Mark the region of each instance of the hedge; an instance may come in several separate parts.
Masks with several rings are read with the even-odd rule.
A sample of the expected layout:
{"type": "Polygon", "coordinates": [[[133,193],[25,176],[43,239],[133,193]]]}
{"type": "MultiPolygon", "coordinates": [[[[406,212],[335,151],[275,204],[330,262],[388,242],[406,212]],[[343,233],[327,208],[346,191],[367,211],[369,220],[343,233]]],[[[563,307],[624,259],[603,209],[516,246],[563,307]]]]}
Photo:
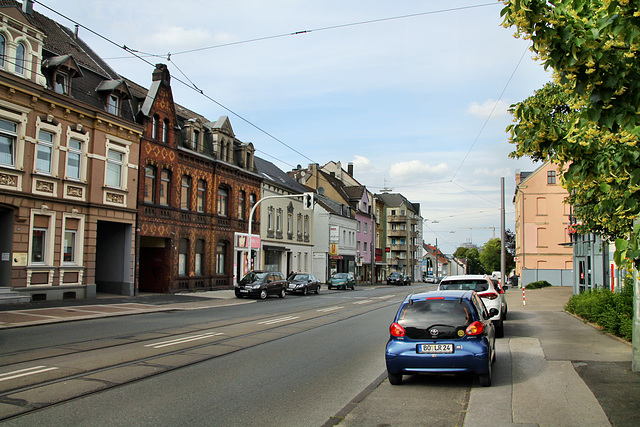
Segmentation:
{"type": "Polygon", "coordinates": [[[601,327],[607,332],[631,341],[633,329],[633,285],[629,280],[623,287],[622,291],[618,293],[613,293],[607,289],[589,290],[571,297],[565,306],[565,310],[601,327]]]}

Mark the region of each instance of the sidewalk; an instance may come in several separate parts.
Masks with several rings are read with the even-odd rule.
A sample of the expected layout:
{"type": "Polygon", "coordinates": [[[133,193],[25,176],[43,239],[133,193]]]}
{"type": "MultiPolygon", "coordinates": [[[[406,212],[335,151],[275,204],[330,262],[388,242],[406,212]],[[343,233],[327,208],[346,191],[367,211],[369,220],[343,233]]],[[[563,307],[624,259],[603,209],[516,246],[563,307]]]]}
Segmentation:
{"type": "MultiPolygon", "coordinates": [[[[640,375],[631,371],[631,344],[611,336],[563,311],[563,306],[572,294],[571,288],[555,287],[526,291],[526,306],[522,302],[522,289],[514,288],[507,292],[509,312],[505,327],[505,338],[497,340],[497,360],[494,366],[494,379],[492,387],[482,387],[474,380],[465,410],[458,414],[446,414],[447,407],[434,408],[434,401],[428,399],[429,384],[391,386],[383,375],[379,385],[362,400],[356,403],[338,426],[367,426],[452,425],[469,427],[532,426],[640,426],[640,375]]],[[[445,382],[452,379],[442,377],[445,382]]]]}
{"type": "Polygon", "coordinates": [[[49,301],[15,304],[0,305],[0,329],[30,326],[52,323],[107,317],[141,314],[152,312],[183,310],[193,310],[214,307],[244,304],[255,302],[251,300],[237,300],[233,290],[222,290],[205,292],[176,294],[146,294],[133,297],[127,297],[108,295],[100,295],[94,300],[73,300],[49,301]]]}

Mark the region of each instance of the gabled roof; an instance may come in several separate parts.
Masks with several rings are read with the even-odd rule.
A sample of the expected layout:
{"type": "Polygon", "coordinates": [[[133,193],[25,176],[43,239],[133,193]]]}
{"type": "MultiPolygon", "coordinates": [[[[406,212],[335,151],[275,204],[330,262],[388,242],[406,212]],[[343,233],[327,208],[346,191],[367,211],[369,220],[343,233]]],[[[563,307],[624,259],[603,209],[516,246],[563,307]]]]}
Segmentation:
{"type": "Polygon", "coordinates": [[[259,157],[254,157],[254,164],[257,171],[264,179],[272,182],[279,186],[289,189],[294,194],[301,194],[309,190],[275,165],[268,161],[259,157]]]}
{"type": "Polygon", "coordinates": [[[420,214],[420,203],[412,203],[401,194],[397,193],[381,193],[377,195],[387,206],[392,207],[399,207],[403,204],[409,209],[418,215],[420,214]]]}

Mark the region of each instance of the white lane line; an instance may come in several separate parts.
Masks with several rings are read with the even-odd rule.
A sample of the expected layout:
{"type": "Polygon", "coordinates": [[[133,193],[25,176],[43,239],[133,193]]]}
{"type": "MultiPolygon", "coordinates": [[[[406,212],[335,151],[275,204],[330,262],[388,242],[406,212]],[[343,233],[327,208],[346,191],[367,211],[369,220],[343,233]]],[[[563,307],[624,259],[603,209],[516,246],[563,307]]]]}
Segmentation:
{"type": "Polygon", "coordinates": [[[287,321],[292,320],[299,318],[299,316],[288,316],[286,317],[272,319],[260,322],[257,323],[259,324],[266,325],[270,325],[287,321]]]}
{"type": "Polygon", "coordinates": [[[381,299],[386,299],[394,297],[394,295],[386,295],[384,296],[376,297],[374,298],[381,299]]]}
{"type": "Polygon", "coordinates": [[[167,341],[149,344],[148,344],[143,347],[149,347],[157,349],[169,346],[182,344],[185,343],[204,339],[209,338],[215,336],[224,335],[221,333],[216,333],[210,332],[212,333],[208,333],[191,336],[176,339],[167,341]]]}
{"type": "Polygon", "coordinates": [[[363,301],[359,301],[352,303],[355,305],[360,304],[364,304],[374,302],[371,300],[361,300],[363,301]]]}
{"type": "Polygon", "coordinates": [[[317,312],[328,312],[345,308],[342,306],[333,306],[335,307],[330,307],[322,309],[317,310],[317,312]]]}
{"type": "Polygon", "coordinates": [[[0,382],[26,376],[37,374],[59,369],[56,367],[52,367],[48,368],[44,366],[37,366],[35,367],[29,368],[15,371],[2,374],[0,374],[0,382]]]}

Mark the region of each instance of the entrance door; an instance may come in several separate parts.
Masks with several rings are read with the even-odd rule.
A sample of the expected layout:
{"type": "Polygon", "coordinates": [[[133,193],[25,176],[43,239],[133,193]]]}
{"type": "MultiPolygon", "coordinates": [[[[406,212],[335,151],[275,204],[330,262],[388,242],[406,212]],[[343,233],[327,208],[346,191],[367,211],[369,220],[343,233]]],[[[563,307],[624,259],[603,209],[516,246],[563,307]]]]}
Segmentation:
{"type": "Polygon", "coordinates": [[[169,252],[170,239],[155,238],[149,237],[141,237],[139,273],[139,290],[145,292],[165,293],[169,291],[169,286],[171,275],[169,252]]]}
{"type": "Polygon", "coordinates": [[[14,213],[13,209],[5,209],[0,206],[0,254],[3,256],[0,259],[0,287],[5,286],[10,286],[11,284],[12,246],[13,240],[13,223],[14,213]]]}

